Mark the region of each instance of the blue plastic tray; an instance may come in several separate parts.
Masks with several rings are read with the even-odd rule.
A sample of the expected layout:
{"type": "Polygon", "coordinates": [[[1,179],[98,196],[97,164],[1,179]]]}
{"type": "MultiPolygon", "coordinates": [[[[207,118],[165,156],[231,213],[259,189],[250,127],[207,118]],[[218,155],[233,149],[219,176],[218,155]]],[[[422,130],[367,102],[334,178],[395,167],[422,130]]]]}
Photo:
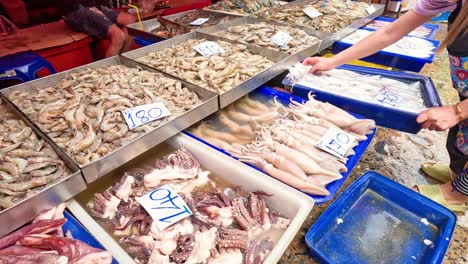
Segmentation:
{"type": "MultiPolygon", "coordinates": [[[[360,142],[360,144],[354,148],[356,154],[349,157],[345,167],[349,170],[345,173],[341,173],[343,178],[333,182],[327,185],[326,188],[330,193],[328,196],[318,196],[308,195],[314,199],[317,204],[325,203],[326,202],[333,198],[336,193],[343,184],[354,168],[366,150],[373,138],[375,134],[376,130],[371,134],[366,136],[369,138],[365,141],[360,142]]],[[[301,103],[305,101],[302,98],[272,89],[272,88],[266,86],[262,86],[253,92],[255,94],[260,94],[264,96],[272,97],[276,97],[278,101],[284,104],[289,104],[291,100],[293,100],[301,103]]],[[[184,131],[184,133],[193,138],[223,153],[237,160],[237,158],[226,151],[215,146],[203,140],[188,132],[184,131]]],[[[259,171],[264,172],[256,167],[246,163],[245,164],[259,171]]],[[[361,116],[354,114],[352,115],[358,118],[362,118],[361,116]]]]}
{"type": "MultiPolygon", "coordinates": [[[[64,223],[63,228],[63,232],[65,233],[69,231],[72,235],[73,238],[81,241],[95,248],[100,248],[98,249],[106,250],[78,221],[67,211],[66,212],[65,210],[64,215],[67,221],[64,223]]],[[[118,264],[118,263],[114,258],[112,262],[114,264],[118,264]]]]}
{"type": "MultiPolygon", "coordinates": [[[[361,59],[361,60],[373,63],[384,65],[391,67],[415,72],[419,72],[423,67],[427,63],[432,63],[435,57],[435,49],[433,54],[428,58],[424,58],[412,57],[412,56],[394,53],[381,50],[381,51],[367,57],[361,59]]],[[[352,46],[352,44],[347,43],[340,41],[334,43],[332,51],[335,55],[342,51],[352,46]]],[[[426,39],[434,44],[436,50],[441,42],[434,40],[426,39]]]]}
{"type": "Polygon", "coordinates": [[[451,211],[414,191],[375,172],[370,171],[364,174],[339,196],[322,214],[306,234],[305,239],[311,253],[322,263],[344,263],[348,264],[385,263],[441,263],[448,247],[455,227],[456,217],[451,211]],[[432,244],[424,244],[425,239],[430,240],[432,244]]]}
{"type": "MultiPolygon", "coordinates": [[[[365,117],[375,120],[377,125],[397,130],[417,134],[421,129],[421,125],[416,122],[417,114],[393,108],[358,100],[338,94],[317,89],[313,87],[309,87],[292,83],[287,77],[282,81],[283,85],[292,86],[292,93],[301,97],[307,98],[309,92],[313,92],[317,99],[328,102],[350,112],[356,113],[365,117]]],[[[408,73],[384,70],[359,66],[344,65],[337,68],[344,69],[366,74],[381,75],[389,78],[398,79],[402,79],[408,81],[421,81],[423,96],[427,107],[443,106],[434,84],[430,78],[408,73]]]]}
{"type": "Polygon", "coordinates": [[[143,47],[148,46],[155,43],[156,42],[146,39],[136,36],[134,36],[134,39],[135,43],[143,47]]]}
{"type": "MultiPolygon", "coordinates": [[[[433,24],[425,23],[421,26],[431,30],[431,32],[428,36],[424,36],[424,38],[429,39],[435,39],[435,35],[436,35],[439,29],[439,25],[433,24]]],[[[383,21],[392,23],[393,22],[397,19],[394,18],[386,17],[381,16],[374,19],[376,20],[383,21]]],[[[363,29],[375,31],[376,29],[368,27],[367,28],[367,25],[361,28],[362,29],[363,29]]],[[[407,35],[412,36],[414,36],[410,33],[407,35]]]]}

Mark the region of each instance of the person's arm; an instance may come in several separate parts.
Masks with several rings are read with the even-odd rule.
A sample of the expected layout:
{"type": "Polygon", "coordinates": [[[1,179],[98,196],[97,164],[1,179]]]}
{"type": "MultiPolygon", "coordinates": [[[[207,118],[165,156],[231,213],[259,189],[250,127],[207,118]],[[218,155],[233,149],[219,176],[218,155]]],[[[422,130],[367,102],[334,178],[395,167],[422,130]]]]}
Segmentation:
{"type": "Polygon", "coordinates": [[[412,10],[411,10],[392,23],[371,34],[349,48],[330,58],[312,57],[305,59],[303,63],[306,65],[312,65],[310,72],[330,70],[345,63],[371,55],[396,42],[431,18],[433,16],[423,16],[419,15],[412,10]]]}

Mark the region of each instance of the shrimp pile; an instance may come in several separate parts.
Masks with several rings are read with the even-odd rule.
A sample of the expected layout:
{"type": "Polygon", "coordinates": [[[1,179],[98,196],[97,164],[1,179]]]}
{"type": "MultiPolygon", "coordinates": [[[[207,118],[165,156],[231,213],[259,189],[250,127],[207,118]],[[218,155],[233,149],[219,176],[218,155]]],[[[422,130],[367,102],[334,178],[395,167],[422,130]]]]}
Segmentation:
{"type": "Polygon", "coordinates": [[[247,15],[251,15],[266,9],[272,8],[280,6],[279,2],[275,0],[222,0],[208,7],[207,9],[212,10],[224,11],[233,13],[238,14],[247,15]]]}
{"type": "Polygon", "coordinates": [[[275,242],[265,234],[270,230],[281,232],[289,226],[290,219],[269,207],[265,200],[266,194],[261,191],[246,193],[240,187],[235,191],[229,188],[225,189],[218,188],[209,175],[210,172],[202,169],[200,163],[186,149],[181,149],[153,162],[151,167],[134,168],[124,173],[119,181],[102,193],[96,193],[87,205],[91,215],[110,229],[111,234],[119,238],[120,243],[128,253],[138,263],[223,263],[229,258],[229,263],[240,264],[262,263],[273,248],[275,242]],[[161,230],[144,208],[138,202],[137,198],[169,183],[184,200],[190,209],[192,215],[161,230]]]}
{"type": "Polygon", "coordinates": [[[196,136],[230,153],[246,163],[256,166],[271,176],[291,186],[311,195],[329,195],[329,191],[324,186],[343,177],[341,173],[347,172],[346,164],[348,156],[354,155],[353,149],[348,150],[344,158],[339,158],[321,150],[315,146],[330,127],[337,127],[356,137],[353,148],[361,141],[367,140],[367,135],[373,133],[375,121],[367,119],[357,119],[348,113],[330,104],[317,101],[311,97],[303,104],[294,101],[287,107],[277,102],[273,106],[251,99],[247,97],[217,114],[217,126],[210,121],[202,123],[190,131],[196,136]]]}
{"type": "Polygon", "coordinates": [[[367,16],[365,9],[369,6],[367,3],[354,1],[346,1],[336,0],[326,2],[320,1],[310,4],[296,4],[283,6],[262,12],[256,15],[262,18],[275,21],[294,24],[301,26],[309,27],[319,31],[333,33],[338,31],[349,25],[356,20],[367,16]],[[310,8],[318,10],[322,15],[318,17],[312,18],[307,15],[304,10],[310,8]]]}
{"type": "Polygon", "coordinates": [[[145,71],[139,68],[130,68],[123,66],[109,66],[104,68],[90,69],[68,74],[58,85],[43,89],[18,90],[10,94],[9,98],[60,147],[73,159],[79,164],[85,165],[100,158],[125,145],[162,124],[177,117],[202,102],[195,93],[183,86],[181,82],[176,80],[165,77],[161,74],[145,71]],[[129,131],[121,112],[129,108],[161,101],[164,103],[171,113],[170,116],[151,122],[129,131]]]}
{"type": "Polygon", "coordinates": [[[143,57],[138,59],[138,61],[162,71],[215,92],[221,94],[231,89],[261,72],[273,66],[274,63],[265,57],[250,53],[245,45],[239,44],[233,44],[223,41],[214,41],[225,51],[206,57],[200,55],[193,47],[205,41],[205,40],[190,39],[186,42],[160,51],[150,53],[143,57]]]}
{"type": "Polygon", "coordinates": [[[69,175],[70,172],[63,162],[57,155],[50,146],[37,136],[36,133],[21,120],[0,100],[0,202],[0,211],[9,207],[25,198],[30,197],[41,191],[46,185],[51,184],[69,175]]]}
{"type": "Polygon", "coordinates": [[[309,35],[301,29],[274,25],[263,22],[255,24],[247,24],[229,27],[228,29],[218,32],[215,35],[246,43],[248,43],[271,49],[278,51],[283,51],[291,54],[299,52],[319,42],[318,38],[309,35]],[[293,38],[293,39],[288,42],[286,46],[282,47],[275,45],[272,41],[272,37],[279,31],[283,31],[293,38]]]}

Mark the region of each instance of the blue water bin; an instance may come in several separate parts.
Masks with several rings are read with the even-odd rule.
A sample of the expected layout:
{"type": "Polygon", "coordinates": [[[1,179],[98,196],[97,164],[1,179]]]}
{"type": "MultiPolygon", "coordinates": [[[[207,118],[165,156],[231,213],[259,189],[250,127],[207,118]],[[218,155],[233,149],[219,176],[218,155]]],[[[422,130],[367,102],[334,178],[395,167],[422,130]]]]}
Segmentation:
{"type": "MultiPolygon", "coordinates": [[[[345,110],[375,120],[377,125],[405,132],[416,134],[421,130],[421,125],[415,121],[419,113],[410,112],[375,103],[359,100],[340,94],[336,94],[330,91],[326,91],[309,86],[294,84],[287,76],[282,82],[282,84],[291,88],[293,94],[304,98],[308,98],[308,94],[312,92],[317,100],[328,102],[345,110]]],[[[388,78],[396,79],[405,82],[420,82],[420,86],[423,98],[427,107],[431,107],[442,106],[442,104],[436,88],[434,84],[430,78],[409,73],[384,70],[359,66],[344,65],[337,68],[352,71],[364,74],[379,75],[388,78]]]]}
{"type": "Polygon", "coordinates": [[[441,263],[448,247],[456,224],[456,215],[448,209],[410,189],[375,172],[371,171],[366,173],[346,189],[321,215],[306,234],[305,239],[312,255],[322,263],[345,264],[388,263],[415,263],[434,264],[441,263]]]}
{"type": "Polygon", "coordinates": [[[141,46],[143,47],[151,45],[155,43],[157,42],[155,42],[147,39],[141,38],[143,37],[134,36],[134,40],[136,44],[141,46]]]}
{"type": "MultiPolygon", "coordinates": [[[[359,145],[353,148],[355,155],[350,156],[345,166],[349,170],[345,173],[341,173],[343,178],[330,183],[325,188],[331,193],[326,196],[322,196],[308,195],[313,198],[316,204],[321,204],[327,202],[332,199],[344,183],[367,149],[376,133],[376,129],[375,128],[372,134],[367,135],[367,140],[359,142],[359,145]]],[[[259,96],[273,99],[274,97],[279,102],[287,106],[292,101],[301,102],[305,102],[305,100],[297,96],[276,90],[267,86],[263,86],[250,93],[251,97],[259,96]]],[[[236,159],[236,157],[227,151],[219,148],[200,138],[184,130],[185,134],[215,149],[224,154],[236,159]]],[[[246,163],[244,164],[264,173],[263,171],[256,167],[246,163]]],[[[351,114],[359,119],[363,119],[363,117],[352,113],[351,114]]]]}

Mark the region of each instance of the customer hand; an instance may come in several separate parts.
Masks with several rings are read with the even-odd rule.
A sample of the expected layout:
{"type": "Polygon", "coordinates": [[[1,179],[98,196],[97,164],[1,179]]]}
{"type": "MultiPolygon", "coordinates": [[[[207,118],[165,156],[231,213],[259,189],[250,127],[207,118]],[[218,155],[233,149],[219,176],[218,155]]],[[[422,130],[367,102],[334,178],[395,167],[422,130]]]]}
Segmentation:
{"type": "Polygon", "coordinates": [[[304,65],[312,65],[312,68],[310,69],[310,73],[312,73],[316,71],[327,71],[332,69],[336,67],[332,64],[332,60],[331,58],[319,57],[307,57],[303,62],[304,65]]]}
{"type": "Polygon", "coordinates": [[[443,107],[436,107],[430,108],[420,113],[416,120],[417,122],[422,124],[422,128],[438,131],[443,131],[448,129],[456,125],[460,120],[460,119],[453,106],[445,106],[443,107]]]}

